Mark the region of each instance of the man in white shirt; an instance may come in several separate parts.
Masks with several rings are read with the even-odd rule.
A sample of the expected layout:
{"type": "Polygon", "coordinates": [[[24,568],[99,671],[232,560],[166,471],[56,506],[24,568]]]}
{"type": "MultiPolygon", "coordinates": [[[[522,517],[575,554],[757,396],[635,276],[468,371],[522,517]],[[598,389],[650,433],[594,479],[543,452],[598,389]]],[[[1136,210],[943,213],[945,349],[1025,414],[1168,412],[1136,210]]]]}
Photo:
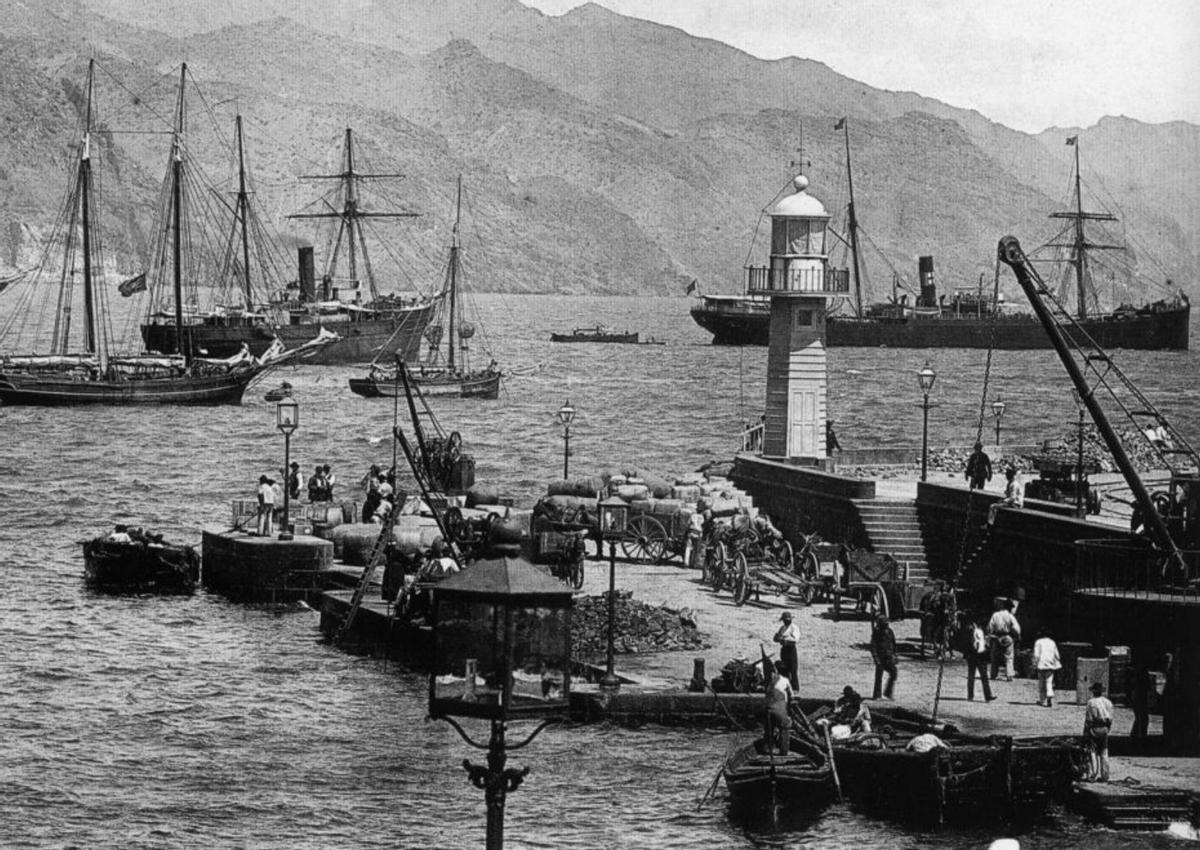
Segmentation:
{"type": "Polygon", "coordinates": [[[992,644],[992,653],[990,671],[990,678],[996,680],[1002,660],[1005,668],[1005,681],[1011,681],[1015,673],[1014,667],[1015,645],[1021,634],[1020,626],[1012,612],[1013,604],[1011,600],[1007,600],[992,616],[988,623],[987,632],[992,644]]]}
{"type": "Polygon", "coordinates": [[[258,504],[257,531],[258,535],[262,536],[271,535],[273,528],[274,492],[269,479],[266,475],[262,475],[259,479],[257,494],[258,504]]]}
{"type": "Polygon", "coordinates": [[[791,612],[784,612],[781,616],[780,620],[782,624],[772,640],[780,644],[780,663],[784,664],[786,669],[782,672],[787,678],[793,690],[798,689],[798,658],[797,647],[800,634],[798,626],[794,623],[791,612]]]}
{"type": "Polygon", "coordinates": [[[1039,633],[1039,637],[1033,647],[1033,660],[1038,674],[1038,706],[1053,707],[1054,689],[1054,676],[1061,666],[1059,650],[1048,629],[1042,628],[1039,633]]]}
{"type": "Polygon", "coordinates": [[[1090,769],[1088,779],[1093,781],[1108,782],[1110,770],[1108,747],[1108,737],[1113,718],[1113,705],[1104,695],[1104,686],[1099,682],[1094,682],[1091,687],[1093,696],[1086,704],[1083,734],[1089,745],[1089,753],[1090,769]]]}

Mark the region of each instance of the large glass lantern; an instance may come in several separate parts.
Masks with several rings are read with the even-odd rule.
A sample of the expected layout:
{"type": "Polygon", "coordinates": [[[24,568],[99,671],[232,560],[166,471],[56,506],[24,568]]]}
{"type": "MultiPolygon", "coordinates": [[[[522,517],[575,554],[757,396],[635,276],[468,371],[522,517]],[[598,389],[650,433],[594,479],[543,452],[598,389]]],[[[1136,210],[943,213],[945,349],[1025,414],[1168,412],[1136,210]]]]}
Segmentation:
{"type": "Polygon", "coordinates": [[[923,367],[917,374],[920,388],[924,395],[928,396],[932,390],[936,379],[936,374],[928,361],[926,361],[923,367]]]}
{"type": "Polygon", "coordinates": [[[629,506],[624,500],[614,495],[598,503],[598,525],[601,537],[605,540],[620,540],[624,535],[628,524],[629,506]]]}
{"type": "Polygon", "coordinates": [[[286,435],[290,435],[298,426],[298,404],[294,399],[288,398],[280,401],[277,405],[277,429],[286,435]]]}
{"type": "Polygon", "coordinates": [[[570,637],[572,590],[524,559],[483,560],[439,583],[434,590],[432,625],[436,658],[429,682],[429,712],[431,717],[474,717],[502,721],[522,717],[543,717],[566,712],[569,703],[571,646],[570,637]]]}

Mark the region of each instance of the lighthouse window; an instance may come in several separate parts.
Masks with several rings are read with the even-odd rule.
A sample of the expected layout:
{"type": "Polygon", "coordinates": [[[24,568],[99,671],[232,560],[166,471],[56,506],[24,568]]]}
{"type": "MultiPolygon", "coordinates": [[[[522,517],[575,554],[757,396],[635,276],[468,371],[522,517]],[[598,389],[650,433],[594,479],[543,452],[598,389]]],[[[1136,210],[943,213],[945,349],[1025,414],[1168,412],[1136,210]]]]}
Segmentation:
{"type": "Polygon", "coordinates": [[[788,253],[798,254],[809,252],[809,222],[805,220],[792,220],[788,222],[788,253]]]}

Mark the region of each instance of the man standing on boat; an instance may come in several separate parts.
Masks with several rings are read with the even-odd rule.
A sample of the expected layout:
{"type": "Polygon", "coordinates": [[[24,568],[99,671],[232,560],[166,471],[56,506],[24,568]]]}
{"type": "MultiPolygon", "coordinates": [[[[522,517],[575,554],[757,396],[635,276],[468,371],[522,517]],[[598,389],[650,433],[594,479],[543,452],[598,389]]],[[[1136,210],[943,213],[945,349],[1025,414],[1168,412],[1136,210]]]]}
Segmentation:
{"type": "Polygon", "coordinates": [[[873,699],[881,699],[892,700],[897,673],[895,636],[887,617],[880,613],[874,623],[870,643],[871,654],[875,664],[873,699]],[[885,686],[883,682],[883,676],[886,671],[888,678],[885,686]]]}
{"type": "Polygon", "coordinates": [[[797,647],[800,634],[799,628],[793,621],[791,612],[784,612],[779,619],[782,624],[772,640],[780,644],[780,656],[779,663],[785,666],[781,671],[788,680],[793,690],[798,689],[798,660],[797,647]]]}
{"type": "Polygon", "coordinates": [[[1089,745],[1090,770],[1087,779],[1091,781],[1108,782],[1110,771],[1108,744],[1108,737],[1113,718],[1113,705],[1104,695],[1104,685],[1095,681],[1091,686],[1092,697],[1086,704],[1083,734],[1089,745]]]}
{"type": "Polygon", "coordinates": [[[791,719],[789,713],[789,708],[794,692],[788,677],[790,673],[783,659],[775,661],[774,674],[766,695],[767,703],[768,747],[772,746],[772,737],[777,741],[779,753],[786,756],[789,752],[791,719]]]}

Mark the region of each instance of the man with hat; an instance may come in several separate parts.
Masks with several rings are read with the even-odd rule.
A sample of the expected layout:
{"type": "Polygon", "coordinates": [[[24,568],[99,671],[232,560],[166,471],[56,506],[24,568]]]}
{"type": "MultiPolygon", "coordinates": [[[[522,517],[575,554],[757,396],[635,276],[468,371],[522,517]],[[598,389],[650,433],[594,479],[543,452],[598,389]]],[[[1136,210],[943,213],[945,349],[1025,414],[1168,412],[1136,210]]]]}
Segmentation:
{"type": "Polygon", "coordinates": [[[298,462],[292,460],[287,476],[287,487],[290,500],[299,500],[301,489],[301,481],[300,466],[298,462]]]}
{"type": "Polygon", "coordinates": [[[1091,689],[1093,696],[1086,704],[1083,734],[1089,746],[1089,781],[1109,782],[1110,768],[1108,746],[1108,737],[1113,718],[1113,705],[1104,695],[1104,685],[1099,682],[1093,682],[1091,689]]]}
{"type": "Polygon", "coordinates": [[[892,700],[895,682],[897,675],[895,635],[886,616],[880,614],[875,618],[870,641],[870,651],[875,664],[873,699],[892,700]],[[889,676],[885,687],[883,684],[883,675],[885,671],[889,676]]]}
{"type": "Polygon", "coordinates": [[[780,618],[781,625],[772,640],[780,644],[780,661],[786,668],[786,676],[791,685],[793,691],[798,689],[798,663],[797,646],[800,635],[799,628],[793,621],[793,615],[789,612],[784,612],[780,618]]]}

